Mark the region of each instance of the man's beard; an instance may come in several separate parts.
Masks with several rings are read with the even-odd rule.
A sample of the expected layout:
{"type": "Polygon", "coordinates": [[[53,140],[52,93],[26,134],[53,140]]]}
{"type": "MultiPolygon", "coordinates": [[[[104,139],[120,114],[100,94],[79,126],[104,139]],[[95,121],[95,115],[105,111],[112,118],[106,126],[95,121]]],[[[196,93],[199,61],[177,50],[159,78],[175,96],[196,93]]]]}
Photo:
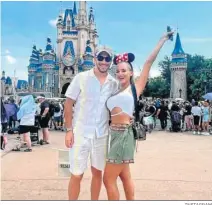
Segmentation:
{"type": "Polygon", "coordinates": [[[110,66],[108,66],[108,68],[104,71],[103,72],[97,64],[97,70],[98,68],[99,72],[103,73],[107,73],[110,66]]]}

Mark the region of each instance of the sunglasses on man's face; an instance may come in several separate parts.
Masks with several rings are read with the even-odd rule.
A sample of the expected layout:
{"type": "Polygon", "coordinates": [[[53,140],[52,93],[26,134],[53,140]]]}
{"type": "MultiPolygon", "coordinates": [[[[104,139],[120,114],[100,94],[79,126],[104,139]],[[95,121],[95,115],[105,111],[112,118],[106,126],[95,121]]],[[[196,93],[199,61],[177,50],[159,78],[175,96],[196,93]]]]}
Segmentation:
{"type": "Polygon", "coordinates": [[[99,55],[98,54],[97,59],[98,61],[102,61],[105,60],[107,62],[111,62],[112,58],[109,56],[106,57],[99,55]]]}

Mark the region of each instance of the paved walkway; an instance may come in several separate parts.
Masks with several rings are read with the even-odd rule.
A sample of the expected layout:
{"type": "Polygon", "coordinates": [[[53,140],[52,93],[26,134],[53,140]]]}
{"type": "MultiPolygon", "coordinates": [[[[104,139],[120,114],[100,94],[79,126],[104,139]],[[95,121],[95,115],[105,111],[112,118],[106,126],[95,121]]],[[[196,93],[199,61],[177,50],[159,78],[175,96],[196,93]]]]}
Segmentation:
{"type": "MultiPolygon", "coordinates": [[[[131,166],[133,179],[135,183],[136,197],[137,200],[212,200],[212,164],[211,160],[212,154],[212,136],[197,136],[187,133],[174,133],[162,132],[154,132],[148,136],[147,141],[139,143],[138,151],[136,154],[136,163],[131,166]]],[[[58,160],[58,149],[65,149],[64,142],[64,133],[60,132],[51,132],[51,145],[37,146],[33,147],[33,152],[29,153],[19,152],[8,152],[16,143],[15,136],[9,137],[9,144],[7,149],[7,153],[1,153],[1,184],[1,195],[3,200],[67,200],[67,190],[69,179],[65,177],[58,176],[57,160],[58,160]]],[[[87,185],[90,184],[91,176],[90,170],[86,171],[81,188],[80,200],[90,200],[90,187],[87,185]]],[[[107,200],[105,187],[102,187],[100,198],[102,200],[107,200]]],[[[119,186],[121,195],[121,199],[125,199],[123,189],[119,180],[119,186]]]]}

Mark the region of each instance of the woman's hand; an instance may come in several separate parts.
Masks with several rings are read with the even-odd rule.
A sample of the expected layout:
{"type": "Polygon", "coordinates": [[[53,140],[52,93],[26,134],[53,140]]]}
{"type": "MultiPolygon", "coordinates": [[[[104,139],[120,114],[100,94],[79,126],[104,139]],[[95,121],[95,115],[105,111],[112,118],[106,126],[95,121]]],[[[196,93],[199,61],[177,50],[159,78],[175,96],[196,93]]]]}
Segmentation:
{"type": "Polygon", "coordinates": [[[170,31],[172,32],[168,32],[164,34],[161,38],[161,39],[166,41],[169,40],[170,36],[170,35],[174,35],[175,31],[170,31]]]}

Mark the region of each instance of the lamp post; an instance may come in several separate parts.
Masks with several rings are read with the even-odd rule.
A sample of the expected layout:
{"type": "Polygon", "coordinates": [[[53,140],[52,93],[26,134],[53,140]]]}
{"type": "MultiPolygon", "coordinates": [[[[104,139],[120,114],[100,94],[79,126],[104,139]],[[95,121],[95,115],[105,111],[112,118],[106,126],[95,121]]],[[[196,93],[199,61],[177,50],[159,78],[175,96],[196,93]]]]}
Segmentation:
{"type": "Polygon", "coordinates": [[[207,84],[207,80],[206,79],[203,81],[204,85],[205,95],[207,92],[207,86],[206,88],[207,84]]]}
{"type": "Polygon", "coordinates": [[[181,97],[182,89],[180,87],[179,91],[180,95],[180,99],[181,97]]]}
{"type": "Polygon", "coordinates": [[[196,93],[197,101],[199,101],[199,95],[200,89],[197,88],[196,91],[197,95],[196,93]]]}

